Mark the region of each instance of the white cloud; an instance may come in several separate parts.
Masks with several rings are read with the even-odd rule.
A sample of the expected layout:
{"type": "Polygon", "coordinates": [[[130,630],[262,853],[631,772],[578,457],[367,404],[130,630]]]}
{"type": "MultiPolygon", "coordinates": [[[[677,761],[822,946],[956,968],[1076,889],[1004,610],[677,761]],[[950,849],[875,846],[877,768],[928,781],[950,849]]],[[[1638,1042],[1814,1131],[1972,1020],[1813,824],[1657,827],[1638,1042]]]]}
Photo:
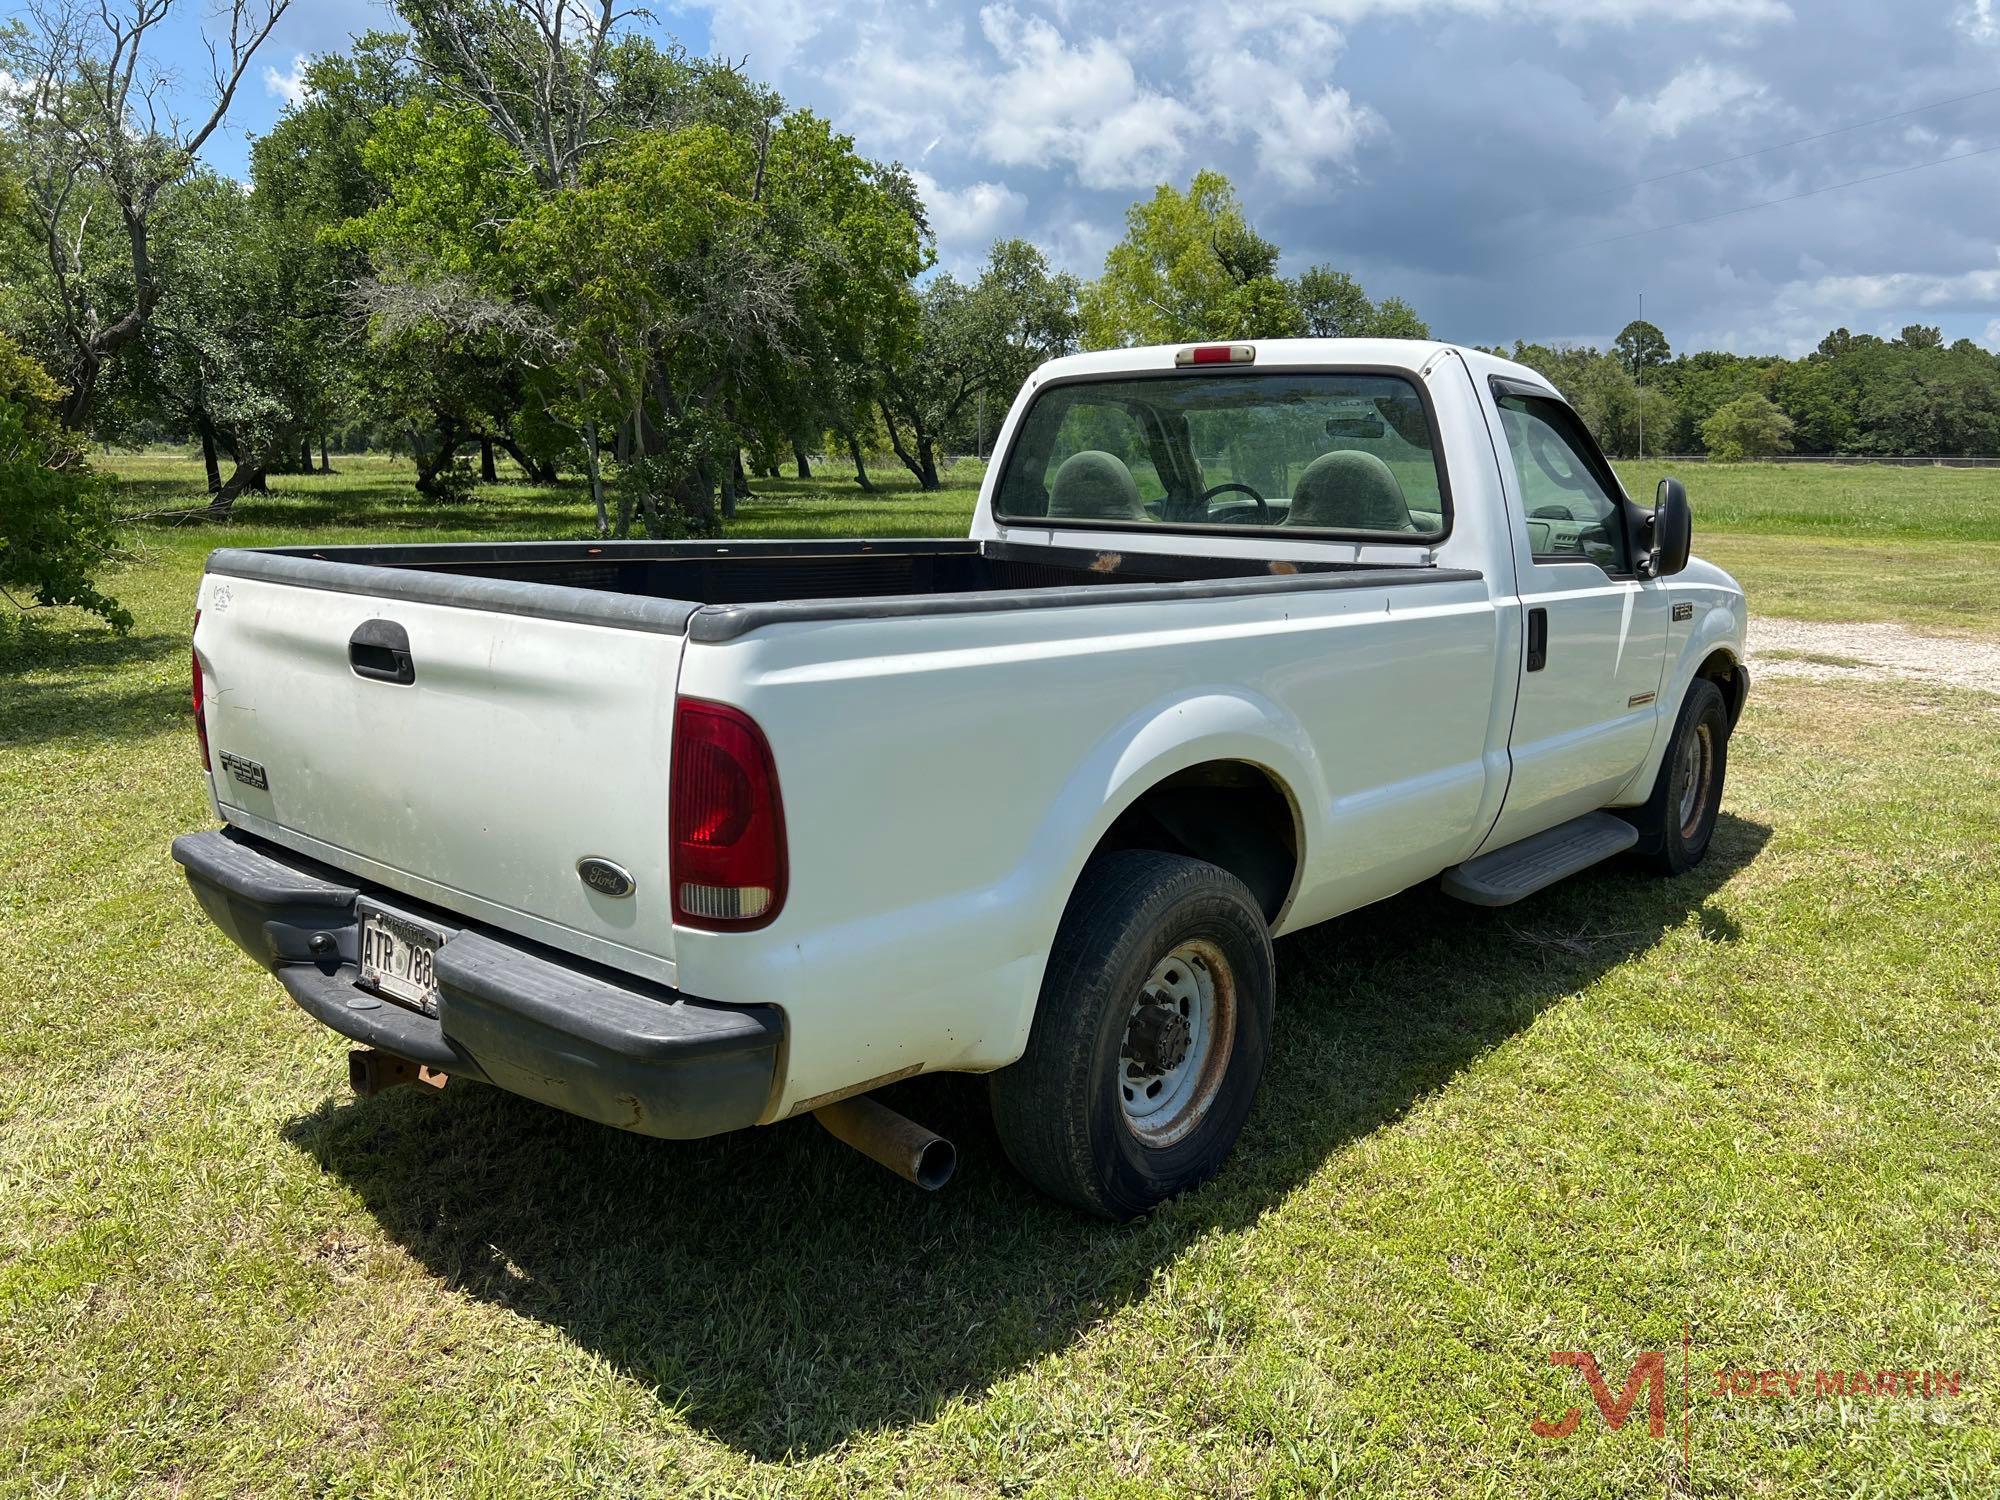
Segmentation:
{"type": "Polygon", "coordinates": [[[1928,308],[1970,304],[1991,304],[2000,298],[2000,265],[1950,274],[1896,272],[1823,276],[1789,290],[1782,301],[1814,308],[1866,310],[1928,308]]]}
{"type": "Polygon", "coordinates": [[[991,160],[1009,166],[1063,164],[1072,168],[1079,183],[1088,188],[1143,188],[1176,171],[1187,154],[1187,139],[1201,126],[1198,113],[1179,100],[1141,83],[1131,59],[1111,37],[1094,37],[1072,46],[1049,21],[1023,16],[1010,5],[990,5],[980,10],[981,30],[1006,69],[992,81],[979,142],[991,160]]]}
{"type": "Polygon", "coordinates": [[[1990,348],[2000,351],[2000,319],[1995,319],[1988,323],[1981,341],[1990,348]]]}
{"type": "Polygon", "coordinates": [[[1621,97],[1612,112],[1612,120],[1656,137],[1673,138],[1691,125],[1710,116],[1763,102],[1767,90],[1755,79],[1733,67],[1715,65],[1704,59],[1684,67],[1651,98],[1621,97]]]}
{"type": "Polygon", "coordinates": [[[1984,45],[2000,44],[2000,9],[1993,0],[1968,0],[1955,11],[1953,19],[1957,28],[1975,42],[1984,45]]]}
{"type": "Polygon", "coordinates": [[[1299,59],[1309,58],[1327,72],[1343,48],[1342,35],[1331,27],[1307,21],[1278,36],[1251,33],[1238,26],[1235,49],[1203,45],[1199,49],[1216,58],[1198,92],[1211,101],[1210,128],[1224,139],[1253,138],[1257,168],[1295,195],[1325,195],[1364,143],[1387,134],[1386,124],[1375,111],[1354,100],[1347,89],[1316,81],[1299,59]]]}
{"type": "Polygon", "coordinates": [[[1328,185],[1323,168],[1349,163],[1362,143],[1386,132],[1377,113],[1353,101],[1345,88],[1326,87],[1310,95],[1294,81],[1279,88],[1266,98],[1266,113],[1256,126],[1259,165],[1295,191],[1324,190],[1328,185]]]}
{"type": "Polygon", "coordinates": [[[1793,12],[1786,0],[1276,0],[1255,8],[1243,7],[1255,14],[1273,13],[1285,19],[1314,18],[1347,26],[1379,16],[1463,15],[1482,19],[1550,25],[1567,28],[1591,25],[1632,25],[1656,20],[1721,23],[1733,30],[1793,20],[1793,12]]]}
{"type": "Polygon", "coordinates": [[[281,99],[288,105],[299,105],[309,96],[310,89],[305,76],[307,61],[303,54],[295,54],[289,73],[280,73],[276,67],[267,64],[263,70],[263,79],[268,95],[281,99]]]}
{"type": "Polygon", "coordinates": [[[1020,223],[1027,205],[1025,196],[1001,182],[979,181],[958,189],[943,188],[929,173],[917,169],[911,174],[929,214],[931,225],[941,244],[968,254],[985,249],[993,240],[1020,223]]]}
{"type": "MultiPolygon", "coordinates": [[[[1864,77],[1884,33],[1868,0],[1376,0],[1159,0],[1139,8],[1033,0],[668,0],[708,16],[708,46],[855,135],[862,152],[914,166],[939,234],[942,267],[972,271],[994,237],[1019,233],[1041,245],[1057,264],[1094,275],[1132,199],[1211,165],[1237,181],[1255,224],[1289,251],[1288,267],[1327,257],[1354,268],[1375,295],[1406,294],[1440,327],[1483,342],[1551,327],[1614,330],[1628,314],[1637,241],[1527,276],[1464,225],[1508,193],[1529,200],[1650,175],[1868,113],[1871,94],[1830,105],[1826,77],[1864,77]],[[1742,143],[1711,151],[1695,138],[1727,128],[1742,143]]],[[[1939,322],[2000,348],[2000,265],[1973,186],[2000,180],[1965,166],[1966,190],[1949,193],[1930,176],[1810,200],[1826,229],[1807,235],[1778,212],[1741,215],[1674,237],[1682,260],[1647,276],[1647,309],[1683,347],[1809,350],[1829,328],[1939,322]]],[[[1937,114],[1685,182],[1687,209],[1659,208],[1659,222],[1975,147],[1970,116],[1937,114]]],[[[1912,49],[1903,97],[1924,100],[1964,91],[1955,67],[2000,45],[2000,0],[1947,0],[1932,12],[1926,49],[1912,49]]],[[[1531,225],[1535,245],[1596,236],[1606,204],[1578,216],[1557,206],[1531,225]]]]}

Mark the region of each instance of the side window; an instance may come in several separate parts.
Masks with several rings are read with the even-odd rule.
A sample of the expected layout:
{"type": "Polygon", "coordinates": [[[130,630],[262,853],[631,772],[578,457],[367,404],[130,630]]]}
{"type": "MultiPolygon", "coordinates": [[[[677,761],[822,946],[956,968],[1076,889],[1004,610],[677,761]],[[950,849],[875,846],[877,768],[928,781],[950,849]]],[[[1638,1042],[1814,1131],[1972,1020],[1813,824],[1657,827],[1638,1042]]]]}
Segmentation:
{"type": "Polygon", "coordinates": [[[1557,401],[1507,393],[1496,398],[1523,501],[1531,552],[1539,560],[1587,560],[1614,574],[1630,572],[1631,562],[1623,524],[1622,507],[1600,478],[1574,414],[1557,401]]]}

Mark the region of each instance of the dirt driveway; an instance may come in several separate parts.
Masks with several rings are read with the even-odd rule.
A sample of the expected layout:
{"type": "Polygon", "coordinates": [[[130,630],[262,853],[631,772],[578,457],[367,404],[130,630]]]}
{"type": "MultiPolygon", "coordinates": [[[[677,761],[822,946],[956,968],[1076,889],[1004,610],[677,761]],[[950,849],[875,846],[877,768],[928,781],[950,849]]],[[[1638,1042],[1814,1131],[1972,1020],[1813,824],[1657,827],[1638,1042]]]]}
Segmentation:
{"type": "Polygon", "coordinates": [[[1753,616],[1748,631],[1749,664],[1755,677],[1802,677],[1818,680],[1911,680],[2000,694],[2000,640],[1973,637],[1923,634],[1894,623],[1823,623],[1753,616]]]}

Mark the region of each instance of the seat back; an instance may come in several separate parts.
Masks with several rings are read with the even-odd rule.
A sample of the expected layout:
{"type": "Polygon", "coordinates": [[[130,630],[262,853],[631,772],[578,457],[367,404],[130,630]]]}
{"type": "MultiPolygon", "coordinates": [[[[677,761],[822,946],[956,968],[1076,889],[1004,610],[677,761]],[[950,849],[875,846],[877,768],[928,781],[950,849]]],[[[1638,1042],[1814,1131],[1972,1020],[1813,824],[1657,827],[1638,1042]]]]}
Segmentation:
{"type": "Polygon", "coordinates": [[[1308,466],[1298,480],[1284,524],[1338,530],[1409,531],[1415,528],[1400,484],[1387,464],[1375,455],[1357,450],[1342,450],[1322,455],[1308,466]]]}
{"type": "Polygon", "coordinates": [[[1142,506],[1137,486],[1127,466],[1114,455],[1098,450],[1082,450],[1072,455],[1059,466],[1051,484],[1048,514],[1053,517],[1094,519],[1149,520],[1142,506]]]}

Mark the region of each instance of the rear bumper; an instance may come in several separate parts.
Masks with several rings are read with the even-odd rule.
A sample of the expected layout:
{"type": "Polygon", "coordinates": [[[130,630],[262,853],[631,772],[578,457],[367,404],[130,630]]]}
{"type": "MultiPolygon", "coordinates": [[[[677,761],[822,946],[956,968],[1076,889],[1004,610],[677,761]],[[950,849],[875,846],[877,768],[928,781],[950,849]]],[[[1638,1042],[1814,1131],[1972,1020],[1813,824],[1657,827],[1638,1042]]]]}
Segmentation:
{"type": "Polygon", "coordinates": [[[230,828],[176,838],[172,849],[204,911],[246,952],[270,969],[304,1011],[347,1038],[453,1074],[472,1077],[586,1118],[641,1134],[672,1138],[704,1137],[755,1124],[770,1098],[785,1030],[778,1007],[725,1005],[701,1000],[476,926],[230,828]],[[433,1018],[358,988],[356,898],[362,894],[426,917],[450,933],[434,958],[439,1013],[433,1018]]]}

